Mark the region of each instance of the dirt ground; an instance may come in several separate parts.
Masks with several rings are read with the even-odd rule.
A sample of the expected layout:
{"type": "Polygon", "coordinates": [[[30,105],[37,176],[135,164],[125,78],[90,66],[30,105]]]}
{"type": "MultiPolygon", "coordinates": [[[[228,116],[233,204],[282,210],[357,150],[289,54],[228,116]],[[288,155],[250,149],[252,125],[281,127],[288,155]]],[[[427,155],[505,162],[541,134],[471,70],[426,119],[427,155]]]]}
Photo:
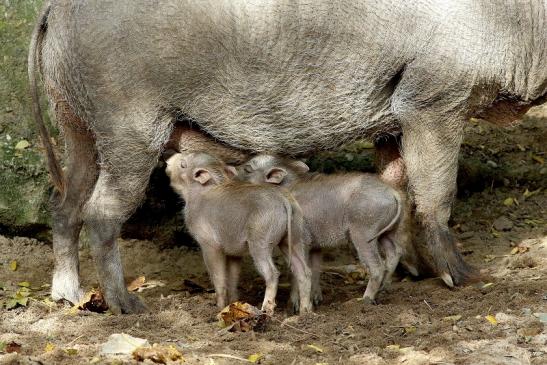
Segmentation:
{"type": "MultiPolygon", "coordinates": [[[[525,171],[523,176],[511,174],[481,191],[467,193],[457,201],[451,223],[466,259],[481,269],[485,278],[482,283],[449,290],[436,278],[414,280],[399,276],[388,291],[379,295],[379,305],[371,306],[359,301],[367,281],[326,270],[322,276],[325,300],[315,313],[303,316],[290,316],[285,310],[289,292],[287,275],[282,275],[276,315],[264,332],[231,333],[219,328],[213,293],[209,290],[190,290],[182,284],[185,279],[209,289],[210,285],[198,250],[190,247],[160,247],[152,241],[120,240],[127,281],[144,274],[148,282],[165,285],[148,288],[139,293],[150,307],[148,314],[115,316],[84,311],[72,311],[67,303],[53,303],[47,298],[52,268],[52,250],[50,245],[28,238],[0,238],[0,300],[5,304],[18,288],[18,283],[29,282],[31,295],[27,305],[8,310],[0,308],[0,345],[14,341],[22,346],[19,353],[0,354],[0,364],[138,363],[129,356],[100,356],[100,348],[112,333],[125,333],[159,344],[177,346],[189,364],[230,364],[245,363],[250,355],[260,353],[263,364],[547,364],[547,208],[545,150],[547,138],[546,113],[533,114],[518,126],[502,129],[482,123],[470,123],[463,150],[464,156],[479,155],[493,168],[505,167],[504,171],[525,171]],[[526,180],[527,171],[539,178],[526,180]],[[18,263],[13,271],[13,260],[18,263]]],[[[264,289],[262,281],[247,259],[241,283],[242,299],[258,306],[264,289]]],[[[357,263],[350,248],[327,252],[325,265],[331,267],[357,263]]],[[[88,289],[97,284],[90,254],[84,243],[81,253],[83,284],[88,289]]]]}

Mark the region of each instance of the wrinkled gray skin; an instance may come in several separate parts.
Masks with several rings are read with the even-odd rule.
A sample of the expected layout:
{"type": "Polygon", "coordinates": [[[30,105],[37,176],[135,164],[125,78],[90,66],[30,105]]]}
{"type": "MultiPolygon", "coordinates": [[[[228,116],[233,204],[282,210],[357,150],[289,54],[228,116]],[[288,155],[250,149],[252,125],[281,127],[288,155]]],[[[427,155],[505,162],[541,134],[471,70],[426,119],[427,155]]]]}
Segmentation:
{"type": "Polygon", "coordinates": [[[217,305],[222,308],[238,299],[237,287],[242,256],[249,251],[259,272],[265,278],[266,288],[262,309],[269,314],[273,314],[279,274],[272,259],[272,250],[278,245],[286,257],[296,280],[300,299],[299,303],[300,313],[310,312],[312,308],[310,299],[311,279],[311,272],[307,264],[306,248],[303,239],[303,221],[301,209],[288,194],[276,188],[234,181],[235,168],[226,165],[217,158],[205,153],[181,154],[177,153],[167,160],[166,172],[170,178],[172,188],[182,196],[186,203],[184,213],[186,227],[201,247],[205,263],[214,285],[217,297],[217,305]]]}
{"type": "MultiPolygon", "coordinates": [[[[316,305],[322,300],[320,284],[321,260],[320,248],[335,247],[351,241],[357,250],[360,260],[369,270],[370,278],[363,297],[366,302],[374,303],[380,287],[389,285],[392,276],[404,252],[408,249],[412,250],[409,233],[405,224],[408,215],[407,208],[403,194],[373,174],[351,173],[327,175],[316,173],[308,173],[309,168],[302,161],[285,159],[270,155],[257,155],[239,168],[238,179],[256,184],[271,184],[288,189],[302,208],[307,230],[311,236],[312,248],[310,255],[310,265],[312,269],[312,299],[316,305]],[[381,257],[380,245],[386,258],[381,257]]],[[[298,306],[298,291],[292,290],[291,297],[294,306],[298,306]]],[[[405,265],[413,274],[417,274],[416,269],[405,265]]]]}
{"type": "MultiPolygon", "coordinates": [[[[186,116],[217,141],[246,152],[294,155],[334,148],[358,138],[402,131],[401,150],[410,188],[438,271],[448,285],[461,284],[474,274],[456,249],[447,225],[455,192],[458,155],[466,119],[475,116],[505,124],[519,117],[531,106],[544,101],[547,93],[547,0],[504,2],[493,0],[425,0],[405,1],[383,0],[276,0],[262,1],[222,0],[185,1],[175,0],[53,0],[46,3],[33,34],[29,55],[29,72],[32,94],[37,102],[35,71],[40,66],[48,94],[66,141],[66,171],[60,171],[59,164],[49,164],[57,191],[53,198],[55,266],[51,296],[77,302],[81,295],[78,267],[77,240],[82,223],[87,225],[101,287],[113,312],[135,312],[144,307],[126,291],[116,239],[121,225],[141,202],[151,172],[170,135],[175,117],[186,116]]],[[[35,114],[46,146],[50,143],[36,105],[35,114]]]]}

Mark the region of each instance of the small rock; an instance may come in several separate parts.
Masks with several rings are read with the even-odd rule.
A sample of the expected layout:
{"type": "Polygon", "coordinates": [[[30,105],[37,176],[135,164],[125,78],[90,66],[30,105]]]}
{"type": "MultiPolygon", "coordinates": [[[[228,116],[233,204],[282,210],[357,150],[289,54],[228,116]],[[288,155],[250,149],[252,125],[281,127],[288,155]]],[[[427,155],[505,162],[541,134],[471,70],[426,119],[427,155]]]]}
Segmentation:
{"type": "Polygon", "coordinates": [[[522,314],[526,316],[530,316],[532,313],[530,308],[522,308],[522,314]]]}
{"type": "Polygon", "coordinates": [[[512,229],[513,227],[513,223],[510,219],[505,216],[499,216],[493,223],[494,228],[498,231],[508,231],[512,229]]]}
{"type": "Polygon", "coordinates": [[[474,238],[475,232],[471,231],[466,231],[459,235],[459,238],[463,240],[466,240],[472,238],[473,236],[474,238]]]}
{"type": "Polygon", "coordinates": [[[119,334],[111,334],[107,342],[102,345],[100,352],[101,355],[130,354],[139,347],[145,347],[150,346],[149,342],[145,339],[137,338],[124,333],[119,334]]]}
{"type": "Polygon", "coordinates": [[[542,327],[538,325],[539,326],[534,326],[522,328],[520,328],[517,330],[517,334],[520,336],[527,337],[535,336],[542,332],[543,328],[542,327]]]}
{"type": "Polygon", "coordinates": [[[489,160],[485,163],[489,166],[493,168],[497,168],[498,166],[499,165],[495,162],[491,160],[489,160]]]}
{"type": "Polygon", "coordinates": [[[543,323],[547,323],[547,313],[534,313],[534,317],[535,316],[543,323]]]}
{"type": "Polygon", "coordinates": [[[505,323],[510,321],[514,318],[513,317],[507,314],[502,312],[499,312],[495,314],[495,318],[498,322],[503,323],[505,323]]]}
{"type": "Polygon", "coordinates": [[[387,362],[379,356],[375,354],[371,353],[366,353],[368,354],[364,354],[352,355],[349,359],[349,363],[352,364],[363,364],[378,365],[382,365],[387,364],[387,362]]]}

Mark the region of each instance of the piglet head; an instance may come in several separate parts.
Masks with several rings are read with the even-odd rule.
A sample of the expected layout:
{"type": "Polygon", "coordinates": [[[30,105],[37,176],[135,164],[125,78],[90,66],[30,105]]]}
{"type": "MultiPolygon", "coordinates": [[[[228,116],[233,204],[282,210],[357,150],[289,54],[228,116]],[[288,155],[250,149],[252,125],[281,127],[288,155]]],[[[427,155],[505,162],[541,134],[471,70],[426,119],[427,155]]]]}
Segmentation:
{"type": "Polygon", "coordinates": [[[238,167],[238,179],[256,184],[261,184],[265,183],[283,186],[291,185],[309,172],[309,167],[303,162],[298,160],[282,158],[277,156],[262,154],[252,158],[244,164],[238,167]]]}
{"type": "Polygon", "coordinates": [[[223,161],[212,155],[201,152],[183,154],[179,153],[173,155],[166,161],[167,165],[166,172],[170,179],[172,188],[186,200],[193,194],[202,192],[213,186],[225,183],[232,180],[238,174],[234,167],[226,165],[223,161]]]}

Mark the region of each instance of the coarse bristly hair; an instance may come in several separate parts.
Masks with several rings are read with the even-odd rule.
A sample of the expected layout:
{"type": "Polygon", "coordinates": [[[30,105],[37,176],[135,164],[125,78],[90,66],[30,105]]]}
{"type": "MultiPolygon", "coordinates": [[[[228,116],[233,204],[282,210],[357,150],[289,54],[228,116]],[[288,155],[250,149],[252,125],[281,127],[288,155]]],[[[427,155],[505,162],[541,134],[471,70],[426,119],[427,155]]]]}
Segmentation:
{"type": "MultiPolygon", "coordinates": [[[[43,122],[39,122],[55,182],[62,194],[55,209],[56,225],[66,230],[54,232],[55,247],[74,246],[77,228],[85,221],[98,246],[112,249],[101,257],[99,280],[113,311],[132,310],[139,306],[124,290],[121,262],[115,246],[105,244],[114,240],[123,223],[142,201],[152,171],[172,132],[175,115],[180,112],[205,132],[226,145],[252,153],[267,152],[291,156],[334,148],[358,138],[402,130],[401,147],[410,185],[437,267],[448,285],[465,282],[471,271],[457,251],[447,224],[455,190],[458,157],[465,121],[471,116],[502,119],[505,125],[535,104],[545,101],[547,92],[547,0],[504,2],[502,6],[495,0],[419,0],[415,1],[371,0],[272,0],[268,1],[222,0],[217,1],[139,0],[53,0],[45,3],[31,41],[29,76],[40,66],[53,109],[60,103],[71,112],[55,114],[67,140],[67,169],[63,172],[55,161],[43,122]]],[[[77,252],[57,266],[70,268],[70,279],[54,279],[51,292],[78,302],[77,252]]],[[[36,81],[31,77],[34,99],[36,103],[36,81]]]]}

